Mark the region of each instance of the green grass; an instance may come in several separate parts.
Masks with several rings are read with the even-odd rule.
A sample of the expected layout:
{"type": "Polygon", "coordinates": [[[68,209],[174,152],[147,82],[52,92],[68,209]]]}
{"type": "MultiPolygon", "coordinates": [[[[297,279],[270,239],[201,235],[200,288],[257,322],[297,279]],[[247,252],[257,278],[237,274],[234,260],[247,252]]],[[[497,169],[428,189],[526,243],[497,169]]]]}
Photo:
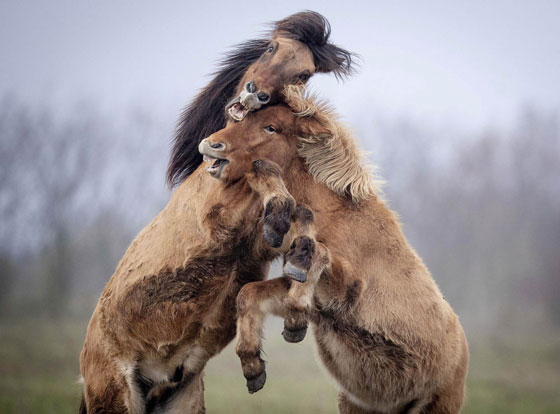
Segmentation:
{"type": "MultiPolygon", "coordinates": [[[[59,321],[26,319],[13,322],[0,321],[0,413],[77,413],[81,388],[76,382],[78,374],[78,357],[86,327],[86,322],[69,320],[59,321]]],[[[311,335],[300,345],[285,344],[280,335],[281,327],[277,320],[267,328],[265,345],[268,379],[264,389],[252,396],[247,393],[239,362],[231,345],[208,364],[205,377],[206,405],[209,413],[336,413],[336,388],[316,363],[311,335]]],[[[463,414],[509,414],[528,413],[533,414],[560,413],[560,342],[539,340],[536,344],[522,346],[519,341],[502,344],[472,345],[467,402],[463,414]]]]}
{"type": "Polygon", "coordinates": [[[511,341],[507,343],[476,345],[471,346],[471,359],[467,393],[467,403],[464,413],[489,414],[519,414],[523,413],[534,414],[560,413],[560,342],[558,338],[551,340],[536,340],[530,345],[520,346],[520,342],[530,341],[528,337],[523,341],[511,341]]]}
{"type": "Polygon", "coordinates": [[[69,321],[59,322],[43,320],[19,320],[14,322],[0,321],[0,413],[54,413],[77,412],[79,401],[80,387],[77,383],[78,375],[78,357],[85,333],[86,326],[83,321],[69,321]]]}
{"type": "Polygon", "coordinates": [[[206,392],[206,405],[209,413],[228,413],[232,412],[255,413],[336,413],[336,388],[320,367],[315,358],[311,334],[301,344],[287,344],[280,335],[282,328],[279,323],[268,326],[265,335],[267,339],[264,345],[265,357],[267,361],[267,381],[264,388],[256,394],[250,395],[247,391],[239,360],[235,354],[232,343],[217,357],[210,361],[207,367],[205,380],[206,392]]]}

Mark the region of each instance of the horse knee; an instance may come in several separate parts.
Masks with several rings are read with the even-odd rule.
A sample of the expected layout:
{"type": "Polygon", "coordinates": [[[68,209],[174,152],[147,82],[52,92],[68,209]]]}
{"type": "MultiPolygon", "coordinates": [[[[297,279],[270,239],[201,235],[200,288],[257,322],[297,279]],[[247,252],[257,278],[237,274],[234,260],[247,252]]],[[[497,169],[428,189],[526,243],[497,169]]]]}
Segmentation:
{"type": "Polygon", "coordinates": [[[238,294],[236,298],[236,302],[238,314],[242,315],[248,312],[251,305],[255,303],[255,298],[256,296],[254,288],[249,284],[242,287],[238,294]]]}
{"type": "Polygon", "coordinates": [[[294,343],[301,342],[305,338],[308,326],[307,314],[303,311],[290,310],[287,314],[284,320],[284,329],[282,335],[285,340],[290,343],[294,343]]]}

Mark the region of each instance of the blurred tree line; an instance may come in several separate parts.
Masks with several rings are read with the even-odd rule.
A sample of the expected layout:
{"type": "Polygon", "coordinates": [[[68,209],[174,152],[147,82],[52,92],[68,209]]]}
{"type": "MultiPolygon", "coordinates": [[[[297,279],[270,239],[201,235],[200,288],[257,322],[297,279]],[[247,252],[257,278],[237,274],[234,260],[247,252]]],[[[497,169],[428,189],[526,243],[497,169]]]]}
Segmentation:
{"type": "Polygon", "coordinates": [[[374,141],[379,145],[382,158],[383,171],[388,183],[387,193],[390,203],[400,215],[408,238],[426,262],[446,297],[469,327],[485,335],[495,331],[529,329],[531,324],[560,325],[560,129],[558,113],[548,114],[526,108],[509,131],[491,129],[474,137],[448,128],[441,130],[429,130],[403,121],[389,124],[381,122],[374,141]]]}
{"type": "MultiPolygon", "coordinates": [[[[389,204],[399,213],[406,235],[424,259],[448,300],[458,312],[467,326],[482,333],[537,323],[560,325],[560,148],[560,119],[557,113],[548,114],[529,109],[523,112],[511,130],[490,130],[477,135],[446,129],[432,130],[410,122],[380,120],[363,113],[355,124],[358,137],[366,148],[375,151],[371,158],[378,164],[387,183],[385,191],[389,204]]],[[[87,103],[78,104],[73,112],[60,116],[48,107],[30,106],[8,96],[0,100],[0,313],[5,314],[89,315],[102,289],[134,235],[162,208],[169,196],[164,181],[171,127],[145,108],[133,108],[122,117],[103,113],[87,103]]]]}
{"type": "Polygon", "coordinates": [[[135,108],[121,118],[104,114],[88,103],[78,103],[70,113],[64,115],[56,114],[48,106],[40,107],[26,105],[10,96],[0,99],[0,162],[2,166],[0,177],[0,258],[1,311],[5,313],[25,313],[58,316],[69,311],[89,313],[98,295],[136,231],[164,204],[167,196],[163,177],[167,154],[167,135],[145,108],[135,108]]]}

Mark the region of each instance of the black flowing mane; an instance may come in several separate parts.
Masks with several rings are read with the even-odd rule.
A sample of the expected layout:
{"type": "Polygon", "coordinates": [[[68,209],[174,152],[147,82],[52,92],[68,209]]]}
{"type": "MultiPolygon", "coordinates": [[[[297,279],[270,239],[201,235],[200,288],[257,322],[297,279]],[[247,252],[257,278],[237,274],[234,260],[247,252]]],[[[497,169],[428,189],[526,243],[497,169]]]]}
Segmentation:
{"type": "Polygon", "coordinates": [[[279,21],[273,23],[273,30],[277,33],[282,33],[283,36],[297,40],[307,45],[313,54],[316,71],[324,73],[332,72],[338,80],[349,76],[353,73],[355,63],[354,58],[356,55],[329,42],[329,38],[331,33],[331,26],[327,19],[319,13],[308,10],[303,12],[297,13],[279,21]]]}
{"type": "Polygon", "coordinates": [[[213,133],[225,127],[226,123],[225,106],[232,97],[246,70],[253,63],[262,55],[269,45],[269,39],[258,39],[244,42],[236,46],[223,60],[220,64],[220,69],[213,74],[214,78],[207,86],[200,91],[196,97],[184,110],[181,115],[176,134],[167,173],[167,181],[170,186],[174,186],[185,180],[202,162],[202,156],[198,151],[198,143],[213,133]]]}
{"type": "MultiPolygon", "coordinates": [[[[200,141],[226,126],[225,106],[233,96],[245,72],[268,48],[270,39],[257,39],[244,42],[234,47],[221,62],[219,70],[213,74],[213,79],[182,112],[174,139],[167,175],[167,182],[172,187],[184,181],[202,162],[202,155],[197,151],[200,141]]],[[[303,42],[309,47],[313,55],[317,72],[332,72],[339,79],[349,76],[353,70],[353,54],[333,44],[328,42],[331,30],[329,22],[320,14],[312,11],[306,11],[292,15],[273,24],[272,36],[278,34],[303,42]]]]}

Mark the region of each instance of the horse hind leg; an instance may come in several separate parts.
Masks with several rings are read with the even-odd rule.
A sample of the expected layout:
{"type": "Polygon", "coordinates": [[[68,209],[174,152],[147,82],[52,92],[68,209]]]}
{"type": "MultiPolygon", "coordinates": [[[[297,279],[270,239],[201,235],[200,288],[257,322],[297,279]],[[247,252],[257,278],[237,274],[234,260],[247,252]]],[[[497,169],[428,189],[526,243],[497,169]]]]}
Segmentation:
{"type": "MultiPolygon", "coordinates": [[[[343,392],[339,392],[338,397],[338,408],[339,414],[379,414],[386,413],[386,411],[381,412],[373,409],[369,409],[362,407],[358,405],[349,398],[348,395],[343,392]]],[[[415,399],[394,411],[391,411],[391,413],[398,414],[418,414],[421,409],[421,401],[415,399]]]]}
{"type": "Polygon", "coordinates": [[[444,385],[437,390],[432,397],[430,402],[425,406],[421,412],[423,414],[457,414],[461,411],[461,407],[464,401],[465,395],[465,383],[467,374],[469,357],[468,344],[461,328],[459,334],[461,336],[460,357],[451,379],[444,385]]]}
{"type": "Polygon", "coordinates": [[[146,408],[145,414],[200,414],[206,413],[204,398],[204,393],[203,372],[196,374],[187,374],[180,383],[166,388],[154,401],[148,401],[146,408]]]}
{"type": "Polygon", "coordinates": [[[462,402],[463,401],[457,401],[449,395],[441,394],[435,394],[430,402],[422,409],[421,414],[459,414],[462,402]]]}
{"type": "Polygon", "coordinates": [[[357,405],[353,402],[350,399],[344,392],[339,392],[338,397],[338,410],[340,414],[379,414],[374,411],[367,410],[357,405]]]}
{"type": "Polygon", "coordinates": [[[463,372],[454,379],[451,384],[438,390],[432,397],[430,402],[421,410],[422,414],[459,414],[464,400],[466,367],[464,369],[461,365],[458,370],[463,372]]]}

